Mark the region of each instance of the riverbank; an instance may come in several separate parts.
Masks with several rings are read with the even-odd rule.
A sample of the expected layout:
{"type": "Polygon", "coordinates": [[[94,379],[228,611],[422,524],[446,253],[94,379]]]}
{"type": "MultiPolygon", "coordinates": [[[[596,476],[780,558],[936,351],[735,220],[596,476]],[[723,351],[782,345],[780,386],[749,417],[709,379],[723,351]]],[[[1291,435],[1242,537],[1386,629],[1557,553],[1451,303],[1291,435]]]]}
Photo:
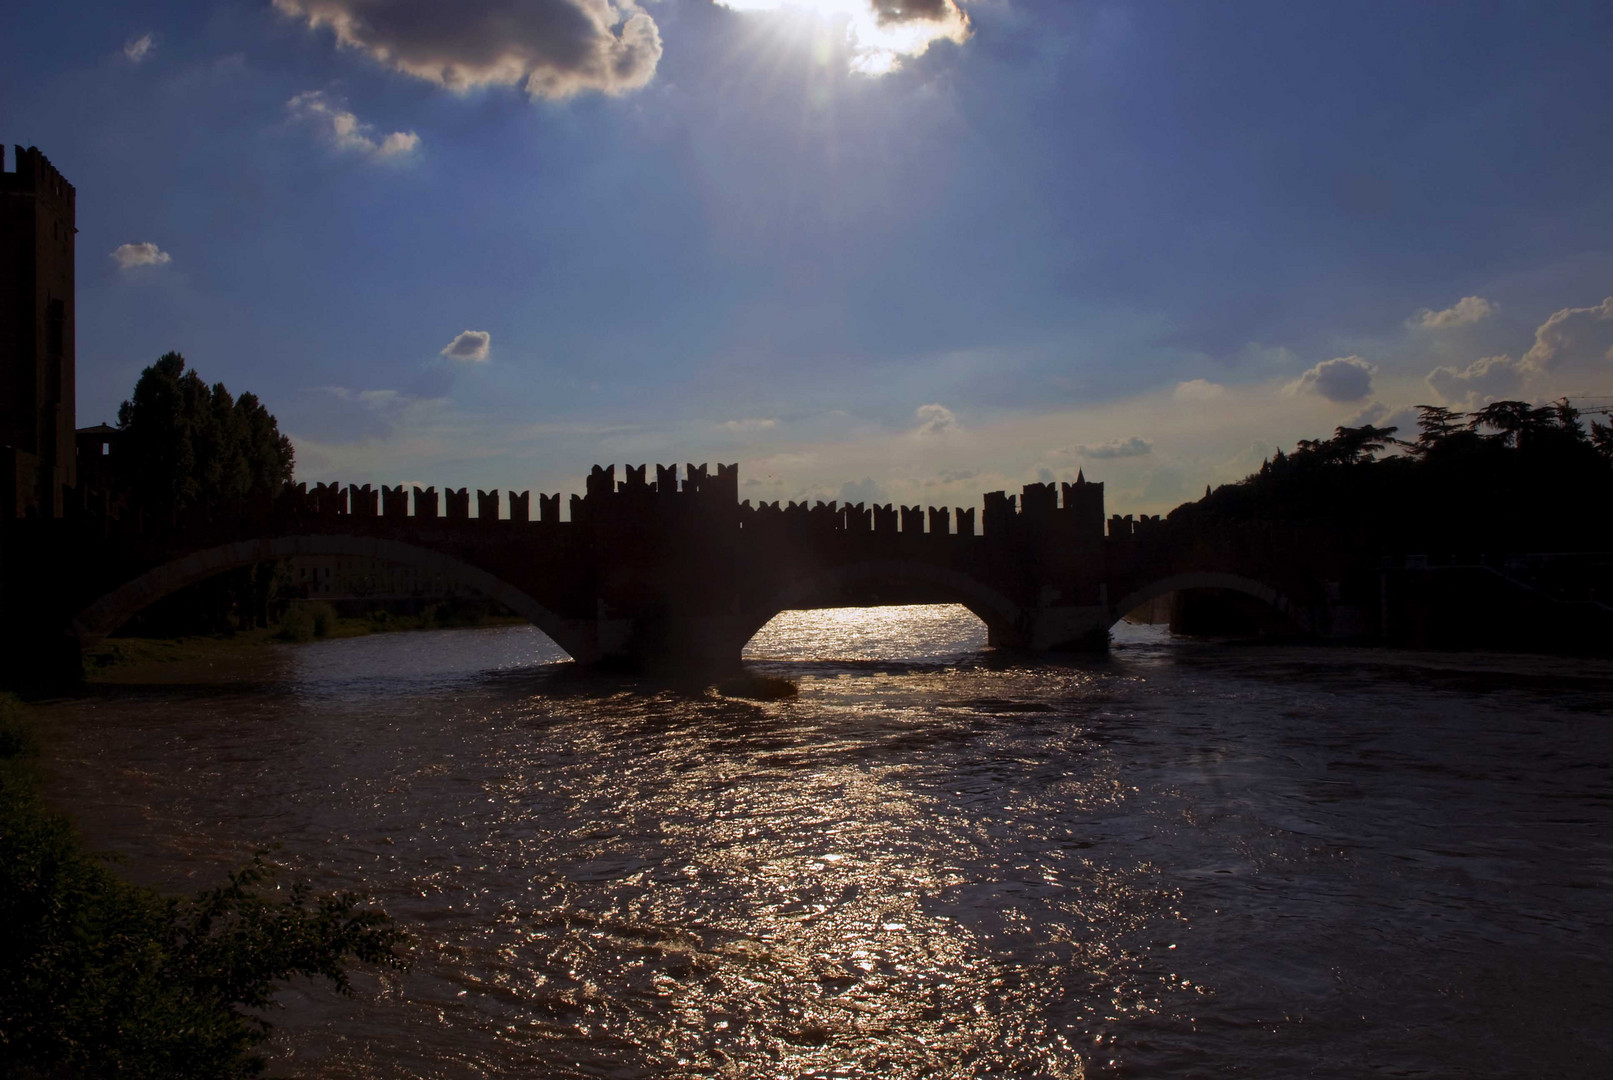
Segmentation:
{"type": "Polygon", "coordinates": [[[271,647],[295,647],[316,641],[364,637],[377,634],[413,631],[524,625],[525,620],[517,616],[490,615],[446,616],[429,610],[417,616],[380,615],[355,619],[336,618],[325,624],[323,633],[313,633],[299,640],[286,634],[284,627],[256,628],[227,635],[199,635],[171,638],[118,637],[106,639],[83,654],[86,680],[92,683],[114,683],[158,681],[177,669],[224,666],[271,647]]]}

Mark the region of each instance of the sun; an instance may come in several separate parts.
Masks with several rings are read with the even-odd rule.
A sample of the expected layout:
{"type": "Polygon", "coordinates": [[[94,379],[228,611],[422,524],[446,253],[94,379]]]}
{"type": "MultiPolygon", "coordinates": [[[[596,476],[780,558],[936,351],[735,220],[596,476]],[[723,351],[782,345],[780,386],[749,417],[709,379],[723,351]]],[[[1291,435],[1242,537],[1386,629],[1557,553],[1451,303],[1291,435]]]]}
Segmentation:
{"type": "Polygon", "coordinates": [[[816,21],[843,25],[851,55],[851,70],[874,78],[898,69],[904,59],[922,55],[935,40],[945,39],[961,44],[971,33],[969,20],[955,0],[944,0],[933,14],[920,17],[880,17],[873,0],[717,0],[724,6],[737,11],[759,13],[783,12],[810,16],[816,21]]]}

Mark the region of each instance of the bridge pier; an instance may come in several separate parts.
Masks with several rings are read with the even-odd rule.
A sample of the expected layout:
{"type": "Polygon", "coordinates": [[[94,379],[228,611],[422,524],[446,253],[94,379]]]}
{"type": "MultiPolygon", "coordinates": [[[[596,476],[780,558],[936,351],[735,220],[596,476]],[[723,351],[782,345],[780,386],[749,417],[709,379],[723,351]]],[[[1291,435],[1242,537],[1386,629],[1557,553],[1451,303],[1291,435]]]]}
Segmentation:
{"type": "Polygon", "coordinates": [[[1012,620],[993,620],[987,622],[987,643],[994,647],[1034,652],[1102,652],[1107,650],[1109,629],[1114,620],[1109,608],[1099,605],[1089,606],[1062,606],[1021,609],[1012,620]]]}
{"type": "Polygon", "coordinates": [[[744,618],[703,614],[673,614],[662,611],[644,614],[635,619],[599,620],[600,649],[595,659],[573,655],[580,662],[622,667],[662,675],[724,675],[740,669],[742,651],[756,629],[744,618]]]}

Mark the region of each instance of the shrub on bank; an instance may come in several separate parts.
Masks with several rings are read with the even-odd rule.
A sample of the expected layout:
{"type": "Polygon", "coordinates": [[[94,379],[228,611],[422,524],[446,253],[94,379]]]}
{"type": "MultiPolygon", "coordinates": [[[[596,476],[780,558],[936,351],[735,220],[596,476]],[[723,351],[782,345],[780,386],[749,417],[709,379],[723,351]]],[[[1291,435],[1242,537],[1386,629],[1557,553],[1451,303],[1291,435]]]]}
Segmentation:
{"type": "Polygon", "coordinates": [[[306,884],[294,885],[283,900],[263,895],[275,870],[258,855],[220,887],[189,898],[170,897],[124,882],[88,853],[67,820],[44,806],[38,795],[33,736],[15,699],[0,696],[0,927],[0,1075],[23,1077],[243,1077],[261,1074],[264,1059],[253,1051],[267,1038],[270,1024],[245,1010],[263,1010],[279,984],[296,975],[325,977],[339,992],[348,992],[347,968],[354,960],[402,969],[406,937],[383,911],[362,909],[353,893],[314,895],[306,884]]]}
{"type": "Polygon", "coordinates": [[[337,625],[338,614],[330,604],[322,601],[292,603],[288,606],[280,619],[277,637],[281,640],[291,642],[306,642],[314,639],[327,637],[337,625]]]}

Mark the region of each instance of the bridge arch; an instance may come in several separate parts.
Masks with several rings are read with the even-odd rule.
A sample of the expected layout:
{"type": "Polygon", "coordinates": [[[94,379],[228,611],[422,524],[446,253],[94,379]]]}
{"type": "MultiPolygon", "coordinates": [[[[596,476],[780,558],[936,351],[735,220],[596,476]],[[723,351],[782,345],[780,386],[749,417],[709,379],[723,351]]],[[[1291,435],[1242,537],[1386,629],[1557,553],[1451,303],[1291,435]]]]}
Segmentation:
{"type": "Polygon", "coordinates": [[[535,625],[573,658],[584,662],[594,659],[597,649],[580,629],[533,599],[530,595],[474,565],[432,549],[388,539],[343,535],[311,534],[248,539],[197,551],[156,567],[104,595],[78,612],[72,625],[81,645],[91,645],[105,638],[142,609],[177,590],[229,570],[295,556],[347,556],[371,558],[427,569],[503,604],[535,625]]]}
{"type": "Polygon", "coordinates": [[[753,607],[745,621],[745,643],[775,616],[786,611],[855,605],[859,589],[883,586],[910,591],[911,603],[958,603],[984,622],[994,644],[1017,633],[1023,620],[1022,609],[1001,592],[951,567],[903,560],[873,560],[819,570],[794,579],[762,603],[753,607]]]}
{"type": "Polygon", "coordinates": [[[1110,617],[1111,625],[1135,609],[1159,597],[1175,592],[1193,589],[1217,589],[1235,592],[1250,596],[1273,608],[1308,633],[1311,629],[1308,611],[1294,603],[1279,590],[1263,582],[1238,574],[1216,571],[1193,571],[1171,575],[1148,584],[1127,595],[1111,608],[1110,617]]]}

